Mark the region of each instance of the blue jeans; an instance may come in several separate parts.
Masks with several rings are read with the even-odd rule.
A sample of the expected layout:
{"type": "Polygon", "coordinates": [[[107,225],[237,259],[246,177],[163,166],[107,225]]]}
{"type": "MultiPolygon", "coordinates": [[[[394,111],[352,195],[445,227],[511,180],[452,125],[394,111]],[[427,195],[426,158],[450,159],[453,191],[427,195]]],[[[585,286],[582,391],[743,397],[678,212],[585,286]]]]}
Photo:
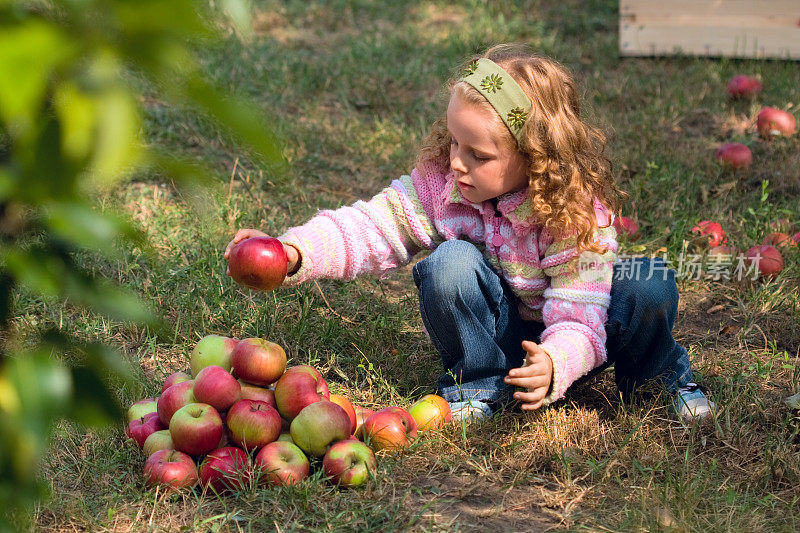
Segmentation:
{"type": "MultiPolygon", "coordinates": [[[[449,401],[479,400],[498,406],[511,401],[514,389],[502,381],[510,369],[521,366],[525,355],[521,345],[522,340],[538,341],[545,325],[535,321],[523,321],[519,316],[516,297],[475,246],[467,241],[454,240],[441,244],[427,257],[414,266],[413,275],[418,290],[422,319],[433,343],[441,356],[445,372],[438,381],[439,393],[449,401]]],[[[670,393],[692,381],[692,375],[687,351],[674,341],[672,331],[677,309],[678,295],[674,272],[659,259],[637,258],[615,264],[606,332],[607,363],[591,372],[585,379],[614,363],[617,386],[626,400],[633,391],[648,386],[665,387],[670,393]]]]}

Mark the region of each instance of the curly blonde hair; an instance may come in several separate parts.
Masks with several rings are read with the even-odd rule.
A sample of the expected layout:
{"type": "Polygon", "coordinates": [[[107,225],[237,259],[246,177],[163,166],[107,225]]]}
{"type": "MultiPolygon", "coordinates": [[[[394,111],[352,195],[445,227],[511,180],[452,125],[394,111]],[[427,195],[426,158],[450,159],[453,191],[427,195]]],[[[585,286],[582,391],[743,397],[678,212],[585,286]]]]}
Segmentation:
{"type": "MultiPolygon", "coordinates": [[[[520,45],[496,45],[477,57],[469,58],[448,83],[448,95],[456,94],[466,102],[492,111],[497,139],[525,156],[531,198],[538,223],[560,237],[576,235],[578,249],[602,253],[606,249],[595,241],[597,226],[593,203],[595,197],[615,213],[619,213],[621,203],[629,196],[614,185],[611,162],[605,154],[606,137],[601,131],[585,123],[580,117],[579,98],[573,78],[565,68],[553,60],[537,55],[520,45]],[[458,81],[467,65],[481,58],[489,58],[510,74],[534,104],[525,123],[521,141],[517,141],[485,98],[469,84],[458,81]]],[[[417,156],[416,166],[433,165],[443,168],[449,168],[450,136],[445,115],[435,121],[417,156]]]]}

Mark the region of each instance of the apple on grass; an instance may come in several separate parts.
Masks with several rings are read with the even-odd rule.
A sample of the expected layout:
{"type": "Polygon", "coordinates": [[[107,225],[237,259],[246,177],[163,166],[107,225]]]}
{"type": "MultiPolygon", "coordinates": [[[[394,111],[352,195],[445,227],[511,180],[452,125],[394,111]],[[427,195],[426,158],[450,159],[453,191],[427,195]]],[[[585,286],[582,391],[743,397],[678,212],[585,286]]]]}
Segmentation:
{"type": "Polygon", "coordinates": [[[188,455],[180,451],[167,449],[154,452],[144,463],[144,478],[147,486],[164,485],[170,488],[186,488],[194,486],[198,480],[198,472],[193,459],[188,455]]]}
{"type": "Polygon", "coordinates": [[[264,237],[253,237],[240,241],[231,248],[228,258],[228,273],[235,282],[255,290],[270,291],[280,287],[287,275],[288,259],[281,241],[272,237],[262,236],[264,237]]]}
{"type": "Polygon", "coordinates": [[[174,413],[184,406],[194,402],[193,392],[194,380],[180,382],[168,388],[159,398],[157,404],[157,411],[163,425],[167,428],[174,413]]]}
{"type": "Polygon", "coordinates": [[[726,234],[719,223],[706,220],[700,222],[691,229],[691,232],[696,235],[698,240],[707,242],[709,247],[715,247],[727,242],[726,234]]]}
{"type": "Polygon", "coordinates": [[[205,367],[213,365],[219,366],[230,372],[232,365],[231,360],[232,352],[240,340],[213,334],[204,337],[195,345],[190,358],[190,364],[192,376],[196,377],[199,372],[205,367]]]}
{"type": "Polygon", "coordinates": [[[363,440],[376,452],[384,449],[395,450],[407,447],[416,438],[417,428],[413,418],[406,411],[404,417],[402,408],[391,407],[378,411],[365,420],[362,429],[363,440]]]}
{"type": "Polygon", "coordinates": [[[788,137],[794,135],[796,128],[796,121],[793,115],[785,111],[764,106],[757,116],[757,128],[760,135],[765,138],[780,137],[788,137]]]}
{"type": "Polygon", "coordinates": [[[248,450],[253,450],[264,446],[276,440],[281,432],[281,418],[277,411],[266,402],[244,399],[236,402],[229,410],[227,416],[228,436],[236,445],[248,450]]]}
{"type": "Polygon", "coordinates": [[[168,388],[173,385],[181,382],[188,381],[192,379],[187,373],[181,371],[177,371],[169,375],[164,381],[162,385],[161,394],[168,388]]]}
{"type": "Polygon", "coordinates": [[[363,443],[356,440],[345,440],[335,443],[327,452],[322,461],[324,473],[335,483],[342,487],[355,487],[360,486],[367,482],[372,474],[376,471],[377,463],[372,449],[363,443]]]}
{"type": "Polygon", "coordinates": [[[775,247],[767,245],[760,245],[752,247],[745,252],[745,257],[749,265],[757,270],[761,276],[774,277],[784,268],[784,261],[780,253],[775,247]]]}
{"type": "Polygon", "coordinates": [[[202,369],[194,379],[193,393],[195,400],[198,402],[209,404],[219,411],[225,411],[240,398],[241,389],[241,385],[231,373],[219,366],[215,365],[211,365],[202,369]]]}
{"type": "Polygon", "coordinates": [[[793,243],[796,245],[800,245],[800,232],[797,232],[792,238],[793,243]]]}
{"type": "Polygon", "coordinates": [[[147,398],[134,402],[127,411],[127,423],[143,417],[151,413],[157,412],[157,398],[147,398]]]}
{"type": "Polygon", "coordinates": [[[283,418],[292,421],[304,408],[313,403],[330,398],[327,383],[313,367],[314,372],[306,370],[312,367],[299,368],[293,367],[283,374],[275,385],[275,399],[278,410],[283,418]]]}
{"type": "Polygon", "coordinates": [[[351,426],[350,433],[353,434],[355,433],[357,426],[357,419],[355,409],[353,405],[345,396],[337,394],[330,394],[329,400],[343,408],[348,415],[351,421],[351,426]]]}
{"type": "Polygon", "coordinates": [[[375,413],[375,411],[356,405],[354,407],[356,415],[357,424],[356,425],[356,429],[353,433],[354,436],[362,441],[362,432],[363,422],[370,416],[375,413]]]}
{"type": "Polygon", "coordinates": [[[283,374],[286,368],[287,359],[286,354],[281,346],[273,342],[258,338],[247,338],[238,343],[232,354],[232,363],[233,371],[239,379],[258,386],[266,386],[278,380],[283,374]]]}
{"type": "Polygon", "coordinates": [[[351,434],[350,430],[351,424],[350,418],[342,407],[328,400],[322,400],[306,406],[292,421],[290,431],[293,442],[307,454],[314,457],[322,457],[333,443],[349,438],[351,434]]]}
{"type": "Polygon", "coordinates": [[[202,461],[198,472],[200,483],[203,488],[210,488],[220,494],[231,490],[240,491],[248,486],[250,477],[249,458],[244,450],[234,447],[223,447],[210,452],[202,461]]]}
{"type": "Polygon", "coordinates": [[[451,420],[451,411],[449,403],[443,397],[433,394],[428,394],[417,401],[410,407],[409,412],[414,419],[419,430],[434,429],[438,429],[451,420]]]}
{"type": "Polygon", "coordinates": [[[177,411],[171,419],[169,427],[171,436],[176,449],[193,456],[203,455],[216,448],[223,434],[223,424],[219,414],[212,406],[202,403],[190,403],[177,411]]]}
{"type": "Polygon", "coordinates": [[[620,236],[625,235],[632,241],[636,241],[639,237],[638,233],[639,229],[638,224],[632,219],[628,217],[620,216],[614,218],[614,222],[612,224],[620,236]]]}
{"type": "Polygon", "coordinates": [[[781,247],[792,247],[796,245],[793,240],[788,234],[780,232],[773,232],[766,236],[763,240],[761,244],[780,248],[781,247]]]}
{"type": "Polygon", "coordinates": [[[762,83],[757,79],[753,77],[745,75],[736,75],[728,82],[727,91],[730,97],[734,99],[753,96],[761,92],[763,88],[762,83]]]}
{"type": "Polygon", "coordinates": [[[292,442],[279,440],[268,444],[259,451],[255,458],[255,469],[261,473],[261,478],[266,484],[274,486],[281,485],[295,485],[309,476],[310,466],[309,460],[300,448],[292,442]]]}
{"type": "Polygon", "coordinates": [[[172,440],[171,435],[168,429],[163,429],[154,432],[149,435],[144,442],[142,449],[144,453],[148,457],[157,451],[162,450],[168,450],[175,449],[172,440]]]}
{"type": "Polygon", "coordinates": [[[131,421],[126,428],[126,434],[135,441],[139,448],[142,449],[147,438],[153,433],[165,429],[165,427],[161,422],[157,413],[150,413],[142,417],[131,421]]]}
{"type": "Polygon", "coordinates": [[[749,167],[752,163],[752,154],[749,148],[745,145],[741,143],[726,143],[719,146],[715,152],[715,157],[722,165],[730,167],[734,169],[743,169],[749,167]]]}

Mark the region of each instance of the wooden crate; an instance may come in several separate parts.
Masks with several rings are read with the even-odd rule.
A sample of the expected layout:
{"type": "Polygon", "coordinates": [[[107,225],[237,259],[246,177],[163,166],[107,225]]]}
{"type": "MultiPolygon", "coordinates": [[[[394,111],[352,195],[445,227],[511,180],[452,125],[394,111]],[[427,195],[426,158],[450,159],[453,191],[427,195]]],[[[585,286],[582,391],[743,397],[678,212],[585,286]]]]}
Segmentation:
{"type": "Polygon", "coordinates": [[[749,58],[763,58],[800,59],[800,0],[620,0],[620,54],[624,56],[661,56],[681,54],[700,56],[719,56],[749,58]]]}

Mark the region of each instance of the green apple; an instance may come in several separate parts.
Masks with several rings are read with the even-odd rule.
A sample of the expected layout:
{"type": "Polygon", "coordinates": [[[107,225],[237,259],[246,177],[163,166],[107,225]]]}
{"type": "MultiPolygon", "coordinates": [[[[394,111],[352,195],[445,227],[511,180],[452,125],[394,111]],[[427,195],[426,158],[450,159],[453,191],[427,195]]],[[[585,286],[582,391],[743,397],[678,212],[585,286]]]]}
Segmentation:
{"type": "Polygon", "coordinates": [[[191,355],[190,365],[193,378],[204,368],[208,366],[215,365],[219,366],[230,372],[232,367],[232,355],[233,351],[239,340],[218,335],[208,335],[200,340],[194,348],[191,355]]]}

